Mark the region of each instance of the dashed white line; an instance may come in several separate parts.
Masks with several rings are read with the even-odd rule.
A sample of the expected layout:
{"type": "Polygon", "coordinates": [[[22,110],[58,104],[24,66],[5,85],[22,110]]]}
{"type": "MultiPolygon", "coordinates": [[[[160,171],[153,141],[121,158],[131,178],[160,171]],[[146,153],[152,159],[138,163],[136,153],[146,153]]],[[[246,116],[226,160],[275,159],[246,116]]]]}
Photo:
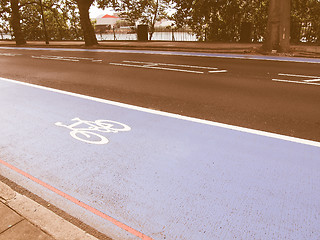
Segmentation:
{"type": "Polygon", "coordinates": [[[292,74],[280,73],[277,75],[282,76],[292,77],[301,78],[310,78],[308,79],[302,79],[294,81],[293,80],[279,79],[271,79],[274,81],[280,82],[295,83],[299,84],[316,85],[320,85],[320,83],[314,83],[316,82],[320,82],[320,77],[316,76],[302,75],[296,74],[292,74]]]}
{"type": "Polygon", "coordinates": [[[301,84],[314,85],[319,85],[320,87],[320,83],[316,83],[301,81],[294,81],[288,80],[276,79],[272,79],[272,81],[284,82],[291,83],[301,84]]]}
{"type": "Polygon", "coordinates": [[[178,69],[180,68],[179,67],[184,68],[195,69],[201,69],[212,70],[207,72],[210,73],[218,73],[227,72],[227,70],[219,70],[218,68],[212,67],[203,66],[187,65],[180,64],[160,63],[151,62],[131,61],[121,61],[124,63],[109,63],[112,65],[124,66],[142,68],[147,68],[164,70],[191,73],[203,74],[206,72],[202,71],[199,71],[183,69],[178,69]],[[168,68],[167,66],[172,67],[178,67],[179,68],[168,68]],[[136,65],[138,64],[144,64],[142,65],[136,65]],[[165,66],[163,67],[160,66],[165,66]]]}
{"type": "Polygon", "coordinates": [[[290,76],[294,77],[309,78],[320,78],[320,77],[316,76],[310,76],[304,75],[292,74],[288,74],[280,73],[277,75],[284,76],[290,76]]]}
{"type": "Polygon", "coordinates": [[[0,56],[10,56],[11,57],[23,55],[21,54],[7,53],[0,53],[0,56]]]}
{"type": "Polygon", "coordinates": [[[215,70],[213,71],[209,71],[209,73],[221,73],[219,72],[223,73],[221,72],[227,72],[227,70],[215,70]]]}
{"type": "Polygon", "coordinates": [[[85,60],[97,63],[102,63],[102,60],[91,58],[77,57],[61,56],[54,56],[46,55],[42,55],[40,56],[30,56],[33,58],[40,59],[55,60],[64,61],[79,62],[81,60],[85,60]]]}
{"type": "Polygon", "coordinates": [[[44,56],[31,56],[32,58],[39,59],[53,60],[66,61],[78,62],[81,60],[73,59],[72,59],[60,57],[44,56]]]}
{"type": "Polygon", "coordinates": [[[320,80],[320,78],[316,79],[308,80],[304,80],[302,81],[309,82],[319,82],[320,80]]]}
{"type": "Polygon", "coordinates": [[[135,65],[131,64],[115,63],[110,63],[111,65],[124,66],[131,67],[142,68],[155,69],[171,71],[184,72],[190,73],[203,74],[204,72],[188,70],[179,69],[167,68],[153,66],[145,65],[135,65]]]}
{"type": "Polygon", "coordinates": [[[161,63],[147,62],[131,61],[124,61],[122,62],[133,63],[143,64],[160,65],[166,66],[181,67],[192,68],[205,69],[216,70],[219,68],[209,67],[202,66],[186,65],[175,64],[161,63]]]}

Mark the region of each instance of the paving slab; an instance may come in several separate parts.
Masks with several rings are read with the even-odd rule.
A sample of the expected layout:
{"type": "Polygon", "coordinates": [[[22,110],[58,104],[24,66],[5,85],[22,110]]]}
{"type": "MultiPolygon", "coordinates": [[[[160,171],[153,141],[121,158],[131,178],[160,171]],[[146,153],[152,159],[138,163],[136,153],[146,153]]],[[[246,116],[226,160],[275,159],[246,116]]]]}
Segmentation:
{"type": "Polygon", "coordinates": [[[14,211],[4,204],[0,202],[0,234],[6,230],[10,228],[19,222],[23,220],[23,218],[14,211]]]}
{"type": "MultiPolygon", "coordinates": [[[[39,233],[44,231],[56,240],[95,240],[97,239],[83,230],[64,219],[48,209],[29,198],[16,192],[3,182],[0,182],[0,222],[0,236],[2,233],[7,237],[7,231],[18,223],[25,220],[29,222],[29,224],[33,230],[35,226],[39,233]]],[[[22,237],[23,240],[26,233],[23,231],[17,231],[15,236],[18,240],[22,237]]]]}
{"type": "Polygon", "coordinates": [[[54,240],[53,238],[36,227],[29,222],[25,220],[23,220],[6,231],[1,234],[0,235],[0,240],[30,240],[54,240]]]}

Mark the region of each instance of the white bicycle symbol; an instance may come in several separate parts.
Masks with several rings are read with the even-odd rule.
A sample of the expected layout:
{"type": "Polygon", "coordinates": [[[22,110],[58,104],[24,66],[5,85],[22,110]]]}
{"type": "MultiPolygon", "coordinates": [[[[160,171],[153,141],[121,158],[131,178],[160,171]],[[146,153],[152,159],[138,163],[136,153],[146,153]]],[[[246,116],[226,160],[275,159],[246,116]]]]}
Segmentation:
{"type": "Polygon", "coordinates": [[[71,130],[70,135],[74,138],[80,141],[93,144],[106,144],[110,141],[104,136],[94,132],[93,131],[104,133],[117,133],[121,131],[130,131],[131,129],[130,127],[124,124],[115,121],[107,120],[102,120],[90,121],[82,120],[79,118],[74,118],[70,121],[77,121],[69,125],[65,125],[60,122],[55,123],[56,126],[64,127],[71,130]]]}

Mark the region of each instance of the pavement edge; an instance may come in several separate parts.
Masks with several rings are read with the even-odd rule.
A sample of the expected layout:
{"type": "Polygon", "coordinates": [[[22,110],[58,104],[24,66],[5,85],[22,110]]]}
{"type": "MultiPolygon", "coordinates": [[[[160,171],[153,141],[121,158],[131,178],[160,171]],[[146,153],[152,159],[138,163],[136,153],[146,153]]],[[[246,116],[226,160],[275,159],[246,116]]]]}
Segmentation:
{"type": "Polygon", "coordinates": [[[30,222],[42,230],[50,235],[57,240],[98,240],[98,239],[81,229],[64,219],[48,209],[44,207],[38,203],[19,193],[15,191],[3,182],[0,182],[0,201],[15,211],[30,222]]]}

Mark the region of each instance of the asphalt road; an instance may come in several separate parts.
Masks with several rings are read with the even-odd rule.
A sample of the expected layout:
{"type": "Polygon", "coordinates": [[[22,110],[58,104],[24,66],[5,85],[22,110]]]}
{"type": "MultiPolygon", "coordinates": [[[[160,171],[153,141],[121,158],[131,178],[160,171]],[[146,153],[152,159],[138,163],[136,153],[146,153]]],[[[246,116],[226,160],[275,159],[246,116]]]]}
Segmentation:
{"type": "MultiPolygon", "coordinates": [[[[277,74],[289,74],[320,77],[320,63],[304,63],[207,57],[122,53],[78,52],[15,50],[0,49],[0,76],[8,78],[37,84],[116,101],[208,120],[306,139],[320,141],[320,85],[315,85],[273,81],[272,79],[281,79],[300,82],[315,78],[281,75],[277,74]],[[155,63],[209,67],[228,71],[208,73],[211,69],[166,65],[158,65],[159,68],[124,66],[128,65],[147,65],[151,63],[155,63]],[[198,73],[160,69],[167,68],[203,72],[198,73]],[[134,63],[129,61],[135,61],[144,63],[134,63]]],[[[312,84],[320,84],[313,80],[312,84]]]]}
{"type": "MultiPolygon", "coordinates": [[[[320,76],[320,64],[255,60],[184,56],[175,56],[125,53],[76,52],[11,50],[0,49],[0,76],[8,78],[37,84],[116,101],[208,120],[306,139],[320,141],[320,86],[273,81],[272,79],[282,79],[296,81],[311,79],[294,76],[279,76],[278,74],[291,74],[307,76],[320,76]],[[228,71],[208,73],[209,69],[162,65],[159,67],[205,72],[197,73],[150,68],[135,67],[123,65],[145,65],[155,63],[209,67],[228,71]],[[134,63],[125,61],[136,61],[144,63],[134,63]]],[[[311,83],[320,84],[320,81],[311,83]]]]}
{"type": "Polygon", "coordinates": [[[0,145],[0,174],[6,177],[55,206],[109,237],[121,240],[141,239],[145,240],[176,239],[182,240],[235,239],[319,239],[320,186],[319,175],[320,143],[221,124],[118,103],[57,90],[0,78],[0,124],[1,128],[0,145]]]}
{"type": "Polygon", "coordinates": [[[284,239],[319,239],[319,162],[320,140],[319,123],[320,77],[318,60],[286,59],[196,54],[160,53],[138,51],[52,50],[29,50],[0,48],[0,124],[2,128],[0,140],[0,174],[104,234],[115,239],[219,239],[223,238],[284,239]]]}

